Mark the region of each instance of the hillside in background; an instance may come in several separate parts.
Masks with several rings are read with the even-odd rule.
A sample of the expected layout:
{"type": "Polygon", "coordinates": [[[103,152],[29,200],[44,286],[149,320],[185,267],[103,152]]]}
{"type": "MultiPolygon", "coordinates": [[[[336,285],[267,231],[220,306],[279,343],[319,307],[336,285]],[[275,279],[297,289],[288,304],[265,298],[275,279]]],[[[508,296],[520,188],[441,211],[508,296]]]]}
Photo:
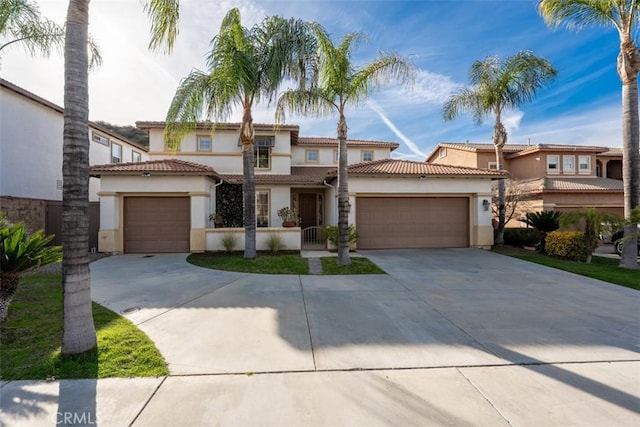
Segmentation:
{"type": "Polygon", "coordinates": [[[134,126],[128,125],[125,126],[117,125],[102,121],[95,121],[95,123],[111,131],[143,146],[148,147],[149,143],[149,137],[147,133],[140,129],[134,126]]]}

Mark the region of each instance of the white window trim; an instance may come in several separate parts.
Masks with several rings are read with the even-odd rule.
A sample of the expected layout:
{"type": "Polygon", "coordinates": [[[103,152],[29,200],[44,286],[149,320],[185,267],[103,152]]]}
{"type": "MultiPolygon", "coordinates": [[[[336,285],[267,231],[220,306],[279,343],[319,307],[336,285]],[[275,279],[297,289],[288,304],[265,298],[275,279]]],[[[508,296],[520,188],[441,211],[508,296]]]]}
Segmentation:
{"type": "Polygon", "coordinates": [[[142,161],[141,157],[141,153],[138,152],[134,150],[132,150],[132,162],[137,163],[135,162],[140,162],[142,161]],[[138,158],[137,161],[135,158],[137,154],[138,158]]]}
{"type": "Polygon", "coordinates": [[[271,217],[270,213],[271,205],[271,197],[270,190],[268,189],[256,189],[256,202],[255,200],[256,206],[256,227],[262,228],[266,228],[270,227],[270,223],[271,217]],[[258,225],[258,198],[260,193],[266,193],[267,195],[267,225],[264,227],[258,225]]]}
{"type": "Polygon", "coordinates": [[[307,149],[309,150],[305,150],[305,163],[319,163],[320,154],[318,149],[307,149]],[[316,155],[316,159],[314,160],[309,159],[309,156],[311,153],[315,153],[316,155]]]}
{"type": "Polygon", "coordinates": [[[497,164],[497,162],[490,161],[489,163],[488,161],[488,169],[492,170],[496,170],[498,169],[497,164]]]}
{"type": "Polygon", "coordinates": [[[562,170],[563,174],[575,174],[576,172],[576,160],[574,155],[563,155],[562,158],[562,165],[563,169],[562,170]],[[570,157],[573,161],[573,167],[571,168],[566,168],[565,159],[569,159],[570,157]]]}
{"type": "Polygon", "coordinates": [[[257,170],[265,171],[267,170],[271,170],[272,156],[272,148],[270,147],[262,147],[254,146],[254,160],[255,164],[254,169],[257,170]],[[260,149],[264,149],[268,150],[268,163],[267,167],[259,167],[258,160],[258,155],[257,155],[260,149]]]}
{"type": "Polygon", "coordinates": [[[560,160],[561,160],[559,155],[547,155],[546,158],[546,167],[547,173],[552,174],[559,174],[560,172],[560,160]],[[556,168],[552,170],[549,166],[551,157],[556,159],[556,168]]]}
{"type": "Polygon", "coordinates": [[[123,146],[120,144],[116,143],[112,141],[110,150],[111,152],[111,163],[122,163],[123,161],[123,146]],[[114,156],[114,146],[115,146],[119,147],[120,151],[120,156],[117,162],[114,161],[114,158],[118,158],[114,156]]]}
{"type": "Polygon", "coordinates": [[[580,155],[582,156],[578,156],[578,173],[581,174],[591,174],[591,156],[587,155],[580,155]],[[581,169],[581,163],[580,159],[584,159],[586,158],[587,160],[587,169],[581,169]]]}
{"type": "Polygon", "coordinates": [[[333,159],[334,159],[333,163],[336,164],[339,162],[339,150],[333,150],[333,159]]]}
{"type": "Polygon", "coordinates": [[[213,138],[209,135],[197,135],[196,140],[196,151],[201,152],[211,152],[213,148],[213,138]],[[201,148],[200,143],[201,139],[208,139],[210,142],[210,147],[208,148],[201,148]]]}
{"type": "Polygon", "coordinates": [[[99,143],[106,146],[110,146],[110,142],[109,138],[95,131],[92,131],[92,141],[99,143]]]}
{"type": "Polygon", "coordinates": [[[375,155],[373,150],[361,150],[361,160],[362,162],[373,161],[375,160],[375,155]],[[371,153],[371,160],[365,160],[365,153],[371,153]]]}
{"type": "Polygon", "coordinates": [[[447,156],[447,148],[445,147],[440,147],[438,153],[438,157],[441,158],[442,158],[447,156]]]}

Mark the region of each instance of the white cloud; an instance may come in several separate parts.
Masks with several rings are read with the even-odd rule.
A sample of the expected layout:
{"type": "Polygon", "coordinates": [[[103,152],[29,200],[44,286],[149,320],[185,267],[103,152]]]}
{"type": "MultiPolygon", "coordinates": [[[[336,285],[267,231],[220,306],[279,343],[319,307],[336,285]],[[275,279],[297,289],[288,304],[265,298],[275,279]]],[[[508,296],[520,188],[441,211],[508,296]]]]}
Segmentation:
{"type": "Polygon", "coordinates": [[[411,87],[402,90],[402,95],[407,99],[417,103],[443,104],[451,94],[462,87],[463,85],[455,82],[448,76],[431,72],[424,70],[419,70],[417,74],[415,84],[411,87]]]}

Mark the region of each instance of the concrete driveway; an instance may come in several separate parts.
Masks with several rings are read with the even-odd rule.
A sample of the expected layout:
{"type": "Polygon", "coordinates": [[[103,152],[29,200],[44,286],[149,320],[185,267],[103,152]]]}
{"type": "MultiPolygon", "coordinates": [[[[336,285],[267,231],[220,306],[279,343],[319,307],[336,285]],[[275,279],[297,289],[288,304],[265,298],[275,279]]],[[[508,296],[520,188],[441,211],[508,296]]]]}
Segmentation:
{"type": "MultiPolygon", "coordinates": [[[[126,387],[148,397],[129,420],[135,425],[510,425],[635,425],[640,415],[640,292],[479,250],[451,249],[446,250],[386,250],[361,252],[389,273],[385,275],[347,276],[270,276],[213,271],[191,266],[184,261],[185,255],[131,255],[108,257],[92,264],[92,295],[96,301],[127,316],[152,338],[168,362],[171,376],[156,383],[130,379],[126,387]]],[[[99,415],[118,402],[112,381],[92,386],[99,415]]],[[[13,382],[2,388],[3,394],[23,392],[25,387],[56,387],[50,385],[13,382]]]]}

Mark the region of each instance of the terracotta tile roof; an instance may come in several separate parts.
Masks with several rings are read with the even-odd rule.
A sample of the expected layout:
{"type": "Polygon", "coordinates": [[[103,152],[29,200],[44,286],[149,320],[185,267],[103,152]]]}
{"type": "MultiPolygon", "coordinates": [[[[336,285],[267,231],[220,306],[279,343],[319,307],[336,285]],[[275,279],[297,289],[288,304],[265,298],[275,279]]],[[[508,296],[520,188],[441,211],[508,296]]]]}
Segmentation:
{"type": "MultiPolygon", "coordinates": [[[[618,149],[613,148],[592,146],[551,144],[538,144],[534,145],[524,144],[506,144],[503,149],[506,158],[511,158],[539,151],[576,151],[589,152],[604,153],[618,149]]],[[[428,160],[434,158],[438,153],[441,147],[449,148],[469,152],[494,152],[495,150],[493,143],[452,143],[444,142],[437,145],[426,158],[428,160]]]]}
{"type": "Polygon", "coordinates": [[[609,147],[607,151],[602,152],[597,155],[599,157],[618,157],[623,155],[622,150],[622,148],[613,147],[609,147]]]}
{"type": "MultiPolygon", "coordinates": [[[[407,175],[448,176],[479,176],[494,177],[505,176],[505,173],[493,170],[444,165],[395,159],[384,159],[376,161],[359,163],[349,166],[349,174],[358,175],[407,175]]],[[[331,172],[333,176],[337,174],[335,167],[331,172]]]]}
{"type": "Polygon", "coordinates": [[[540,151],[560,151],[567,152],[565,151],[578,152],[591,152],[600,153],[608,150],[608,147],[587,146],[577,145],[545,144],[538,144],[536,145],[526,146],[523,150],[506,154],[505,152],[505,158],[512,158],[540,151]]]}
{"type": "Polygon", "coordinates": [[[159,175],[201,175],[219,177],[213,168],[208,166],[176,159],[165,159],[163,160],[158,160],[134,163],[120,163],[100,165],[95,165],[90,168],[91,176],[98,177],[108,175],[118,175],[133,176],[148,173],[159,175]]]}
{"type": "MultiPolygon", "coordinates": [[[[298,140],[297,145],[310,146],[338,146],[338,138],[318,137],[299,137],[298,140]]],[[[369,140],[359,140],[347,139],[347,146],[375,147],[390,148],[392,151],[398,148],[400,144],[393,142],[369,140]]]]}
{"type": "MultiPolygon", "coordinates": [[[[256,184],[289,184],[312,185],[321,185],[327,177],[330,170],[335,169],[332,167],[291,167],[291,175],[281,174],[264,174],[258,173],[254,175],[256,184]]],[[[220,177],[226,181],[233,184],[238,184],[243,182],[243,176],[240,174],[225,174],[220,177]]]]}
{"type": "Polygon", "coordinates": [[[561,177],[545,177],[530,180],[522,181],[525,191],[536,193],[544,191],[559,192],[623,192],[623,185],[622,181],[613,179],[598,177],[571,178],[561,177]]]}
{"type": "MultiPolygon", "coordinates": [[[[242,123],[236,122],[227,123],[202,121],[197,123],[197,129],[205,129],[209,130],[213,128],[223,130],[239,130],[242,123]]],[[[266,130],[270,131],[277,129],[299,131],[299,125],[283,124],[277,124],[254,123],[255,130],[265,131],[266,130]]],[[[136,121],[136,126],[141,129],[161,128],[165,128],[167,122],[163,121],[136,121]]]]}
{"type": "MultiPolygon", "coordinates": [[[[465,151],[480,152],[488,151],[493,153],[495,150],[494,144],[490,143],[440,143],[436,149],[440,147],[445,147],[457,149],[465,151]]],[[[518,144],[506,144],[503,149],[504,153],[520,151],[530,146],[527,145],[518,144]]]]}

